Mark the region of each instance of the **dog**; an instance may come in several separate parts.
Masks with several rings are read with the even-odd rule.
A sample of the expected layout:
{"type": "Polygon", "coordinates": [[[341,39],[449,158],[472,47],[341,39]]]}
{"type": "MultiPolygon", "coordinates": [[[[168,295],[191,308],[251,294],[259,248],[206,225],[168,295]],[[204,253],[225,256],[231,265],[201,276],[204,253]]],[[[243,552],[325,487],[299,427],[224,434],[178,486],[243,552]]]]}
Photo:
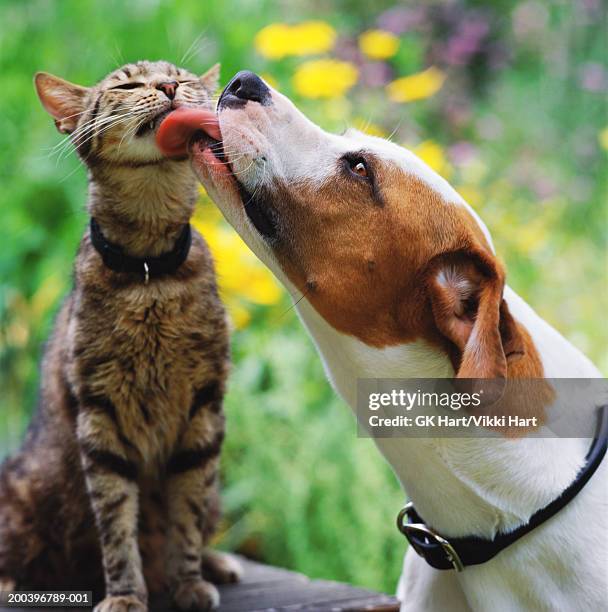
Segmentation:
{"type": "MultiPolygon", "coordinates": [[[[503,379],[600,378],[598,369],[505,284],[505,270],[495,254],[490,233],[477,214],[445,180],[404,147],[355,131],[333,136],[311,122],[286,98],[253,73],[243,71],[232,79],[219,98],[214,128],[189,145],[194,171],[221,211],[255,253],[297,299],[296,310],[315,343],[334,389],[356,411],[358,378],[486,378],[503,379]]],[[[374,441],[395,472],[420,516],[438,533],[449,538],[472,536],[489,539],[519,528],[576,480],[592,441],[588,438],[536,438],[501,435],[491,439],[379,438],[374,441]]],[[[459,572],[434,569],[411,546],[407,551],[397,593],[404,611],[478,610],[599,610],[606,602],[607,532],[606,460],[584,488],[560,512],[490,560],[459,572]]],[[[542,420],[548,406],[530,404],[527,411],[542,420]]],[[[182,129],[182,147],[187,147],[186,132],[182,129]]]]}

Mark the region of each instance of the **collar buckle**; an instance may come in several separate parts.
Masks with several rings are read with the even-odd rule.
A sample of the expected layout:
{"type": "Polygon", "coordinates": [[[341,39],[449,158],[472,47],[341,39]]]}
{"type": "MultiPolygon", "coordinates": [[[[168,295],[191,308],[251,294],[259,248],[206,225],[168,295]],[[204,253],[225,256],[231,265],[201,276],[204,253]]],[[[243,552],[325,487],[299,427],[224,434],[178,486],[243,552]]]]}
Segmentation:
{"type": "Polygon", "coordinates": [[[456,551],[449,541],[435,532],[424,523],[416,522],[409,522],[414,507],[411,501],[399,512],[397,519],[397,526],[399,530],[406,538],[417,554],[429,562],[427,557],[430,553],[441,549],[445,559],[458,573],[464,571],[464,565],[456,551]]]}
{"type": "Polygon", "coordinates": [[[146,261],[143,262],[144,274],[144,284],[147,285],[148,285],[149,281],[149,267],[146,261]]]}
{"type": "Polygon", "coordinates": [[[465,567],[484,563],[492,559],[503,550],[514,543],[558,513],[563,508],[578,494],[592,477],[604,458],[608,448],[608,404],[603,404],[598,410],[598,426],[592,444],[585,458],[585,464],[573,481],[552,502],[536,511],[527,521],[508,533],[498,533],[491,539],[483,538],[476,535],[452,538],[452,543],[427,526],[410,501],[397,516],[397,527],[418,554],[431,566],[439,570],[451,570],[462,571],[465,567]]]}

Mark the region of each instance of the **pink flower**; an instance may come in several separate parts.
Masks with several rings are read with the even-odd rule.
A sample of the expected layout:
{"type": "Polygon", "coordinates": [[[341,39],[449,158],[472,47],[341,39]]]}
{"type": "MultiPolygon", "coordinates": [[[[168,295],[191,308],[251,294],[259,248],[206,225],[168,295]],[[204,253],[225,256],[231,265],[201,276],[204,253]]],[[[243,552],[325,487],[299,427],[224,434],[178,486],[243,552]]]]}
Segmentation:
{"type": "Polygon", "coordinates": [[[606,91],[608,84],[608,77],[605,69],[601,64],[594,62],[589,62],[582,65],[579,69],[578,73],[580,86],[583,89],[594,93],[606,91]]]}

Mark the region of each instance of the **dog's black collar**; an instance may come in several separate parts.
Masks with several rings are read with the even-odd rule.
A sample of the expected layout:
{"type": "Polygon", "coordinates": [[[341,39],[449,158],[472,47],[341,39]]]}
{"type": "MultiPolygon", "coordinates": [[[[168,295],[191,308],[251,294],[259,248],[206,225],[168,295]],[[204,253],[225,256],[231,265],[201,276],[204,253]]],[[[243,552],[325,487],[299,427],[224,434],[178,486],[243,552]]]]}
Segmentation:
{"type": "Polygon", "coordinates": [[[546,506],[533,514],[527,523],[508,533],[501,533],[491,540],[475,536],[448,538],[441,536],[426,524],[410,502],[398,515],[397,526],[418,554],[424,558],[433,568],[440,570],[455,569],[460,572],[467,566],[485,563],[497,555],[506,548],[555,515],[571,501],[583,488],[593,475],[604,457],[608,446],[608,404],[599,410],[599,422],[595,437],[586,457],[585,464],[573,482],[555,499],[546,506]]]}
{"type": "Polygon", "coordinates": [[[127,255],[120,246],[109,242],[104,236],[98,223],[94,217],[90,219],[90,232],[91,242],[102,258],[104,265],[116,272],[122,272],[140,274],[146,284],[150,278],[171,274],[176,271],[187,258],[191,245],[192,237],[190,223],[184,226],[172,250],[158,256],[144,257],[140,258],[127,255]]]}

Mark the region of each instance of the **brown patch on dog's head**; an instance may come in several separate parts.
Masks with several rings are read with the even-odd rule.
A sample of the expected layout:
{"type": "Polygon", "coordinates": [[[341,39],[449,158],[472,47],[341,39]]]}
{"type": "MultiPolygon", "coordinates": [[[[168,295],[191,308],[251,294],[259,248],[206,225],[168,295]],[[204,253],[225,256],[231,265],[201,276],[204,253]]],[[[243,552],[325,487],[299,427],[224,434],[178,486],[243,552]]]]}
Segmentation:
{"type": "MultiPolygon", "coordinates": [[[[483,232],[467,208],[458,202],[447,202],[423,181],[372,155],[367,155],[368,176],[373,176],[373,183],[359,180],[340,170],[318,187],[310,180],[288,185],[278,181],[260,196],[276,220],[277,232],[271,244],[275,256],[289,279],[332,327],[375,347],[393,346],[424,339],[448,354],[458,379],[478,379],[537,378],[543,376],[542,364],[529,334],[512,316],[503,297],[505,269],[493,253],[483,232]]],[[[505,386],[496,385],[494,399],[499,398],[505,386]]]]}
{"type": "MultiPolygon", "coordinates": [[[[340,169],[318,188],[311,182],[301,182],[295,187],[278,183],[264,194],[265,202],[278,220],[278,235],[273,244],[273,252],[289,278],[302,292],[319,313],[336,329],[377,347],[395,345],[424,338],[454,354],[460,352],[467,374],[483,373],[472,364],[474,351],[465,352],[465,331],[471,333],[475,314],[469,310],[477,299],[483,313],[484,331],[495,325],[494,339],[500,339],[499,325],[501,321],[503,335],[515,347],[517,333],[505,305],[500,316],[504,274],[479,227],[466,208],[457,203],[446,203],[440,195],[419,179],[369,154],[366,158],[374,182],[359,180],[340,169]],[[460,296],[462,304],[451,304],[456,309],[450,318],[445,306],[458,297],[448,286],[444,292],[430,277],[458,263],[469,278],[470,294],[460,296]],[[467,302],[469,328],[457,318],[467,302]]],[[[500,364],[498,345],[494,342],[495,353],[493,373],[504,373],[504,363],[500,364]]]]}

